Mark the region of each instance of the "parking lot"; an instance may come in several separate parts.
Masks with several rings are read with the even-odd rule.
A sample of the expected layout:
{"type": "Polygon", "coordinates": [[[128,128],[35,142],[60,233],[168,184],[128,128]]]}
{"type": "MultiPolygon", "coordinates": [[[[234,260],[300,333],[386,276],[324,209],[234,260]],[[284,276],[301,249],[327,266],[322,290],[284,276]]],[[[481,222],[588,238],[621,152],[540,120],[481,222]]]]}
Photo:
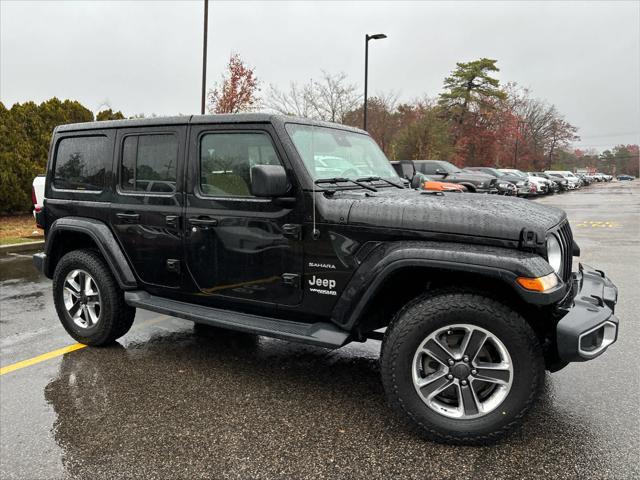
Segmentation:
{"type": "Polygon", "coordinates": [[[619,341],[608,353],[586,364],[573,364],[556,374],[547,374],[544,394],[522,429],[497,445],[486,447],[454,447],[425,442],[399,421],[385,402],[378,369],[379,342],[356,343],[335,351],[259,337],[194,328],[192,323],[139,310],[133,330],[111,348],[78,348],[60,325],[52,302],[50,281],[38,275],[26,253],[0,256],[0,367],[9,367],[0,377],[0,478],[208,478],[449,478],[453,479],[554,477],[559,478],[637,478],[640,474],[640,376],[636,354],[640,339],[640,319],[637,314],[640,247],[640,181],[598,183],[579,191],[534,200],[566,209],[582,253],[581,261],[604,270],[620,289],[617,313],[622,322],[619,341]]]}

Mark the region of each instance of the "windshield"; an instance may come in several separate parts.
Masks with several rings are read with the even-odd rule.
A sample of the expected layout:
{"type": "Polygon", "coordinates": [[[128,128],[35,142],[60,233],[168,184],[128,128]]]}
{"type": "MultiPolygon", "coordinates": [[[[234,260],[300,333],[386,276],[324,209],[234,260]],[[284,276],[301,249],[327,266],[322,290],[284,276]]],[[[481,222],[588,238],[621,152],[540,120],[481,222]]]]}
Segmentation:
{"type": "Polygon", "coordinates": [[[462,171],[461,169],[454,165],[448,162],[442,161],[443,162],[439,162],[438,167],[439,168],[444,170],[445,172],[450,174],[455,173],[461,173],[462,171]]]}
{"type": "Polygon", "coordinates": [[[313,180],[336,178],[347,178],[353,180],[366,177],[375,177],[399,179],[397,173],[376,143],[367,135],[331,128],[288,123],[286,129],[313,180]]]}

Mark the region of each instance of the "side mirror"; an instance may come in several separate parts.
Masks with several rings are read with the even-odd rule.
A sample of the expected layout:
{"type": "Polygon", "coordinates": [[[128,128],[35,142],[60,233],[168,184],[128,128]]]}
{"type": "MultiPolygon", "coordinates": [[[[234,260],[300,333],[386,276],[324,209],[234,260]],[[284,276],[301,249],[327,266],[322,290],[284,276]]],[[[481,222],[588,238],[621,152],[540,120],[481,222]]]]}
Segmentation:
{"type": "Polygon", "coordinates": [[[448,175],[447,172],[442,169],[438,168],[437,168],[435,172],[435,174],[440,175],[442,175],[446,177],[448,175]]]}
{"type": "Polygon", "coordinates": [[[416,171],[414,162],[410,160],[402,160],[400,163],[401,169],[401,173],[402,177],[407,179],[411,181],[414,178],[416,171]]]}
{"type": "Polygon", "coordinates": [[[258,197],[278,197],[286,195],[289,191],[290,187],[284,167],[277,165],[257,165],[252,167],[251,172],[251,194],[258,197]]]}

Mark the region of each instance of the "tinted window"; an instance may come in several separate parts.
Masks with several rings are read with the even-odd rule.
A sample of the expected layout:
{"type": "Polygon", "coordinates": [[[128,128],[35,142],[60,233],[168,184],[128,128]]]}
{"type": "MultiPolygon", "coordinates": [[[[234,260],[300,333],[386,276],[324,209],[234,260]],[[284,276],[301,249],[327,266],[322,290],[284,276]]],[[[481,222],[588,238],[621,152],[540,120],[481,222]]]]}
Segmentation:
{"type": "Polygon", "coordinates": [[[430,162],[415,162],[416,170],[417,171],[424,174],[430,175],[436,174],[436,169],[440,168],[438,164],[430,162]]]}
{"type": "Polygon", "coordinates": [[[210,133],[203,136],[201,140],[200,153],[200,183],[202,192],[209,195],[220,196],[250,196],[251,174],[251,167],[258,165],[280,165],[276,152],[268,135],[261,133],[210,133]]]}
{"type": "Polygon", "coordinates": [[[110,158],[109,143],[107,138],[103,136],[90,136],[86,137],[71,137],[63,138],[58,144],[55,162],[53,185],[59,189],[88,190],[97,191],[102,190],[104,184],[105,168],[110,158]]]}
{"type": "Polygon", "coordinates": [[[175,191],[178,151],[178,138],[171,134],[150,135],[126,136],[123,143],[120,183],[122,189],[128,191],[148,191],[156,193],[170,193],[175,191]]]}

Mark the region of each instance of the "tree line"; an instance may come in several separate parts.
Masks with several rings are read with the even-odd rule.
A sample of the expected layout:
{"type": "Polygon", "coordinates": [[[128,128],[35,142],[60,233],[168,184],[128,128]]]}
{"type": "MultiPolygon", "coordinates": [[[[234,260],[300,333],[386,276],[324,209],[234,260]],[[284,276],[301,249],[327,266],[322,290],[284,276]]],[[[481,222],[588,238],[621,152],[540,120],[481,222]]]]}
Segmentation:
{"type": "MultiPolygon", "coordinates": [[[[638,176],[638,145],[619,145],[604,152],[573,150],[570,144],[579,139],[576,127],[567,121],[555,106],[533,96],[531,91],[514,83],[501,84],[494,75],[499,71],[496,60],[484,58],[474,61],[457,63],[451,74],[444,79],[442,92],[436,97],[425,96],[408,102],[400,102],[393,91],[368,98],[368,131],[390,159],[446,159],[460,166],[481,165],[517,168],[526,171],[553,169],[571,170],[592,167],[611,174],[629,173],[638,176]]],[[[304,83],[291,82],[284,90],[271,84],[264,90],[254,70],[237,55],[232,55],[221,78],[208,93],[209,113],[236,113],[250,111],[268,111],[362,127],[363,119],[362,97],[358,85],[350,81],[344,73],[321,72],[317,78],[304,83]]],[[[9,108],[0,103],[0,213],[27,212],[31,207],[31,186],[34,176],[44,173],[52,129],[59,124],[124,119],[123,112],[107,109],[95,114],[77,101],[53,98],[39,104],[32,102],[18,103],[9,108]]]]}
{"type": "Polygon", "coordinates": [[[38,105],[34,102],[16,103],[9,109],[0,101],[0,172],[0,213],[28,212],[31,208],[31,187],[34,177],[45,172],[47,157],[53,129],[59,124],[121,119],[125,118],[122,112],[114,112],[110,109],[99,112],[95,118],[93,112],[76,101],[69,100],[61,101],[55,97],[38,105]]]}
{"type": "MultiPolygon", "coordinates": [[[[571,170],[590,167],[609,173],[629,173],[638,176],[638,145],[619,145],[604,152],[571,150],[571,143],[580,140],[577,127],[566,120],[556,106],[533,96],[531,91],[512,82],[501,85],[495,75],[499,70],[495,59],[482,58],[474,61],[458,63],[450,75],[444,79],[442,93],[436,97],[427,96],[408,102],[399,102],[397,95],[391,92],[368,98],[368,131],[390,159],[446,159],[460,166],[488,166],[517,168],[526,171],[553,169],[571,170]]],[[[254,70],[237,55],[232,55],[226,70],[209,97],[209,112],[214,113],[236,113],[244,111],[263,110],[363,127],[363,112],[361,91],[344,73],[332,74],[323,71],[320,76],[305,83],[291,82],[285,90],[270,84],[265,94],[261,96],[262,89],[254,70]]]]}

